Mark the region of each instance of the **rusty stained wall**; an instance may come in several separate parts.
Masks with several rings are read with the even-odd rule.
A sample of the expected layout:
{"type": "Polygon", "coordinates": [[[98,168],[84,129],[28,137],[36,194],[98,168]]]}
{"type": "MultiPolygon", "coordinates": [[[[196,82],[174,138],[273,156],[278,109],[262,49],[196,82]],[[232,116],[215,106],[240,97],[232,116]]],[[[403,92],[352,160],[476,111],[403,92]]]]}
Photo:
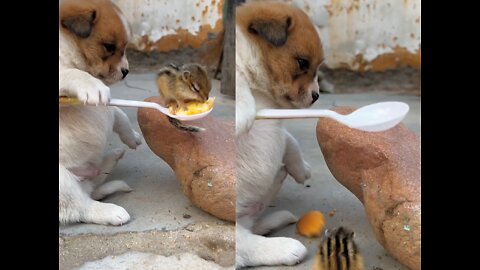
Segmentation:
{"type": "Polygon", "coordinates": [[[345,68],[360,71],[372,70],[379,71],[408,66],[419,69],[421,65],[421,0],[285,0],[304,10],[312,19],[319,29],[321,39],[323,43],[326,58],[325,65],[330,68],[345,68]]]}
{"type": "MultiPolygon", "coordinates": [[[[401,67],[408,66],[420,69],[421,41],[421,0],[283,0],[301,8],[309,15],[318,27],[323,44],[326,57],[325,65],[330,68],[344,68],[361,71],[369,70],[380,71],[401,67]]],[[[189,47],[198,48],[208,39],[208,33],[218,33],[222,28],[222,12],[224,0],[185,0],[181,1],[165,0],[113,0],[122,9],[132,26],[133,34],[133,43],[136,49],[147,52],[154,50],[165,52],[174,49],[189,47]]]]}
{"type": "Polygon", "coordinates": [[[162,52],[189,47],[192,48],[199,48],[209,37],[209,33],[217,34],[222,28],[222,18],[223,0],[183,0],[179,1],[167,0],[111,0],[118,5],[125,15],[131,25],[133,34],[132,43],[134,48],[141,51],[148,52],[154,50],[162,52]]]}

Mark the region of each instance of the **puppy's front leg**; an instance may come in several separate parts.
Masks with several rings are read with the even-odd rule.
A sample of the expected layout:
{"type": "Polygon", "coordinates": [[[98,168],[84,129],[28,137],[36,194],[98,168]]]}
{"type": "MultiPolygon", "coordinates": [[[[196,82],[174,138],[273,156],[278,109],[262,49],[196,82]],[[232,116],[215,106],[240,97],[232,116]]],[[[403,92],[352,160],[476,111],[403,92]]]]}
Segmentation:
{"type": "Polygon", "coordinates": [[[309,164],[303,159],[302,154],[297,141],[289,132],[285,130],[286,140],[286,150],[284,156],[284,162],[287,170],[290,175],[294,178],[296,182],[300,183],[304,183],[308,179],[311,177],[311,169],[309,164]]]}
{"type": "Polygon", "coordinates": [[[86,104],[95,105],[104,104],[104,105],[108,104],[110,97],[110,88],[107,86],[100,80],[94,77],[87,72],[76,69],[69,68],[69,69],[60,69],[59,90],[59,96],[71,96],[76,97],[82,102],[86,104]]]}
{"type": "Polygon", "coordinates": [[[114,119],[115,117],[113,129],[119,136],[122,142],[124,143],[132,149],[135,149],[142,143],[140,134],[133,129],[127,116],[123,111],[116,107],[113,107],[114,113],[114,119]]]}
{"type": "Polygon", "coordinates": [[[236,71],[236,126],[236,130],[235,132],[237,136],[245,132],[248,132],[252,126],[255,120],[256,110],[255,104],[255,100],[253,96],[246,80],[242,74],[238,71],[236,71]]]}

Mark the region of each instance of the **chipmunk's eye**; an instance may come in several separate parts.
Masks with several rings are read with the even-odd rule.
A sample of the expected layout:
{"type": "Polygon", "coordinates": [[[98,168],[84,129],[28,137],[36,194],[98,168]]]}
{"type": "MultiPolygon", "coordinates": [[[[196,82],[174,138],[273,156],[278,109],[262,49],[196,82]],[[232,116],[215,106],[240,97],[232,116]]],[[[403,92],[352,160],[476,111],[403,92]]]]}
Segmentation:
{"type": "Polygon", "coordinates": [[[193,83],[192,86],[194,91],[199,92],[200,91],[200,87],[195,83],[193,83]]]}

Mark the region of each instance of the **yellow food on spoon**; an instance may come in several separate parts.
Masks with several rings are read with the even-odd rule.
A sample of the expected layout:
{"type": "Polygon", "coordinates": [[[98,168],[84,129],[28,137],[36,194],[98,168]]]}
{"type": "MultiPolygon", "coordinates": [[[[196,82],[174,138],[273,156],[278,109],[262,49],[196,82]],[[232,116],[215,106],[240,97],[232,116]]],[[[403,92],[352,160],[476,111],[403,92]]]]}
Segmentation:
{"type": "Polygon", "coordinates": [[[203,102],[199,102],[195,101],[187,103],[187,109],[180,108],[176,110],[172,107],[169,107],[169,112],[174,115],[184,115],[182,116],[189,115],[193,115],[202,113],[208,111],[213,108],[213,106],[215,98],[211,96],[207,101],[203,102]]]}
{"type": "Polygon", "coordinates": [[[318,211],[310,211],[301,217],[297,223],[297,230],[301,235],[309,237],[315,237],[319,235],[323,230],[325,227],[325,221],[324,217],[322,213],[318,211]]]}

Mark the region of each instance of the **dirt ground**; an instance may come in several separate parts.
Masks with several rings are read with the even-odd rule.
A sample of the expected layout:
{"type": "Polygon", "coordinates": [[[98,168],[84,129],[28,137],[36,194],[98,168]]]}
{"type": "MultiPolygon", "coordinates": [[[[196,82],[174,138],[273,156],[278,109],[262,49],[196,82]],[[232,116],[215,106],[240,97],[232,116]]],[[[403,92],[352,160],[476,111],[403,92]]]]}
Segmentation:
{"type": "Polygon", "coordinates": [[[136,251],[169,256],[178,253],[179,251],[195,253],[205,260],[212,261],[222,266],[229,266],[234,261],[235,239],[234,226],[219,224],[198,224],[190,225],[180,230],[164,232],[156,230],[141,232],[130,232],[118,233],[114,235],[98,235],[92,234],[73,236],[68,237],[64,236],[59,236],[59,265],[61,269],[71,269],[78,266],[86,261],[92,261],[101,259],[107,256],[118,255],[131,251],[136,251]]]}

